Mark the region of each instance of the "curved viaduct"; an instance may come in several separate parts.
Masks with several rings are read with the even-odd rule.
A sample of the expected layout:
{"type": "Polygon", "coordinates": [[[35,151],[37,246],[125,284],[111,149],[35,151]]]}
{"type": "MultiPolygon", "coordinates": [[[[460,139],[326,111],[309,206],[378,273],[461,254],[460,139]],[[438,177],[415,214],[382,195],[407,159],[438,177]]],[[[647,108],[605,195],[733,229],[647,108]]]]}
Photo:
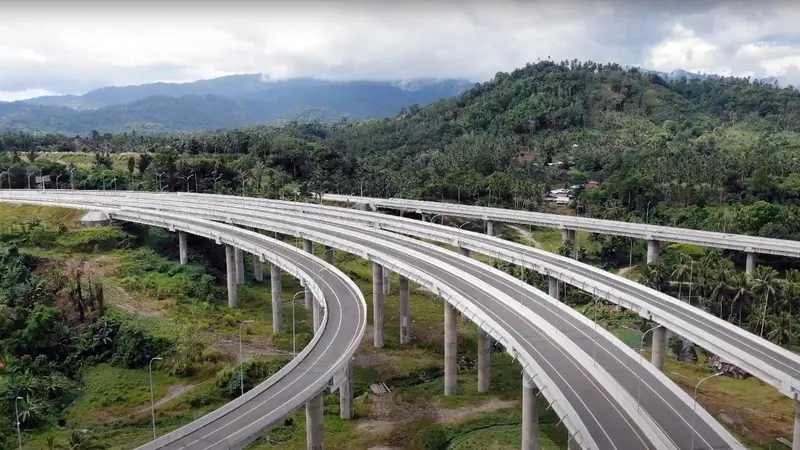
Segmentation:
{"type": "MultiPolygon", "coordinates": [[[[583,448],[743,448],[702,407],[698,413],[699,422],[694,432],[687,420],[692,400],[652,366],[639,364],[638,356],[605,331],[554,299],[500,271],[435,246],[373,228],[391,228],[383,221],[396,219],[313,205],[205,195],[77,193],[34,193],[30,191],[5,192],[1,198],[9,201],[66,205],[85,208],[112,207],[111,215],[122,220],[147,217],[189,222],[196,217],[299,236],[361,255],[373,261],[376,305],[381,303],[383,268],[388,267],[401,274],[401,295],[410,278],[445,298],[445,390],[454,389],[455,373],[454,306],[500,343],[524,365],[523,415],[529,419],[535,411],[536,393],[541,391],[564,420],[576,444],[583,448]],[[642,380],[636,393],[632,392],[638,375],[642,380]],[[354,214],[360,217],[334,217],[338,214],[354,214]]],[[[479,351],[479,390],[488,377],[487,355],[479,351]]],[[[471,232],[455,243],[465,251],[477,237],[498,240],[471,232]]],[[[425,232],[436,232],[435,227],[446,228],[451,238],[438,240],[453,243],[453,228],[424,224],[425,232]]],[[[523,448],[530,448],[532,432],[529,428],[523,437],[523,448]]],[[[421,230],[393,229],[402,233],[424,237],[421,230]]],[[[384,320],[374,311],[376,324],[384,320]]]]}

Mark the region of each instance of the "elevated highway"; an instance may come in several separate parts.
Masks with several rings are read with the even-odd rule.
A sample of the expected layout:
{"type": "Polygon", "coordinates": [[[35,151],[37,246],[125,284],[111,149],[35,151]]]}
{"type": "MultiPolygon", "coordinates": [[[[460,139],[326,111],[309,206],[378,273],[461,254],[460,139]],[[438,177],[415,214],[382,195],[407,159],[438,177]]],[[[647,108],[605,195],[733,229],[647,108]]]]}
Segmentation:
{"type": "Polygon", "coordinates": [[[663,241],[698,245],[745,252],[748,256],[748,270],[753,269],[756,254],[769,254],[800,258],[800,241],[792,241],[728,233],[714,232],[590,218],[514,210],[439,202],[421,201],[396,198],[379,198],[329,194],[323,194],[322,199],[326,201],[370,205],[373,209],[382,208],[417,213],[440,214],[451,217],[459,217],[492,222],[524,224],[573,231],[582,231],[644,239],[654,243],[663,241]]]}
{"type": "MultiPolygon", "coordinates": [[[[691,448],[689,441],[702,446],[693,448],[742,448],[739,444],[702,409],[698,414],[697,438],[692,437],[692,428],[688,421],[692,404],[690,399],[661,374],[649,366],[644,372],[639,368],[637,356],[611,336],[578,314],[529,286],[503,273],[471,260],[423,243],[408,240],[395,235],[380,234],[380,243],[394,242],[421,252],[428,251],[427,257],[415,262],[417,267],[427,262],[429,272],[443,269],[441,264],[430,265],[431,258],[451,264],[455,272],[464,271],[478,279],[488,280],[501,294],[516,300],[545,319],[551,325],[556,324],[555,336],[569,337],[586,355],[592,354],[591,365],[612,375],[617,384],[608,393],[623,385],[631,398],[638,375],[642,376],[641,390],[635,394],[641,398],[641,405],[634,405],[638,414],[640,406],[642,418],[629,417],[635,422],[644,419],[648,423],[639,430],[654,427],[664,448],[691,448]]],[[[359,233],[376,234],[372,230],[324,217],[312,217],[309,211],[301,208],[326,209],[321,207],[286,202],[276,211],[275,203],[251,199],[215,198],[214,201],[224,201],[225,205],[217,205],[205,198],[200,203],[194,198],[211,196],[182,195],[175,201],[164,195],[137,194],[134,201],[137,205],[142,202],[151,206],[158,204],[160,208],[175,211],[186,210],[203,217],[275,230],[282,221],[281,233],[292,234],[291,229],[302,222],[304,233],[317,227],[318,233],[352,240],[359,233]],[[312,222],[303,222],[303,216],[308,217],[312,222]]],[[[620,441],[619,446],[611,440],[597,448],[641,448],[633,441],[620,441]]],[[[371,226],[385,226],[375,221],[376,217],[360,220],[371,226]]],[[[377,246],[375,241],[362,237],[364,245],[377,246]]],[[[474,291],[476,283],[461,289],[474,291]]],[[[524,329],[525,323],[519,323],[513,330],[524,329]]],[[[383,220],[395,220],[386,216],[374,215],[383,220]]],[[[480,303],[492,304],[490,296],[480,303]]],[[[338,208],[329,208],[350,214],[354,213],[338,208]]],[[[393,254],[393,258],[402,259],[402,254],[393,254]]],[[[620,425],[602,430],[618,430],[620,425]]],[[[508,318],[503,316],[504,323],[509,324],[508,318]]],[[[319,236],[314,236],[315,240],[325,240],[319,236]]],[[[546,337],[539,330],[538,337],[546,337]]],[[[624,405],[616,405],[624,410],[624,405]]],[[[350,218],[351,223],[358,222],[350,218]]]]}

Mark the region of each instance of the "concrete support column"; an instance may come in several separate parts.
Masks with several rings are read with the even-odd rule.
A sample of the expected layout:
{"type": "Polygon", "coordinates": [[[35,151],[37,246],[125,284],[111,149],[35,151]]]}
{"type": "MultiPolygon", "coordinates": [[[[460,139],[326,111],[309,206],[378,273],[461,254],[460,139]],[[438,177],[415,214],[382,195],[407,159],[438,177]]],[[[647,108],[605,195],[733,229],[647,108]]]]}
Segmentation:
{"type": "Polygon", "coordinates": [[[521,446],[523,450],[539,450],[539,445],[538,437],[539,433],[539,390],[532,381],[526,372],[523,376],[522,422],[522,444],[521,446]]]}
{"type": "Polygon", "coordinates": [[[562,231],[562,244],[567,242],[568,241],[574,245],[578,242],[576,242],[577,234],[576,230],[564,229],[562,231]]]}
{"type": "Polygon", "coordinates": [[[490,385],[490,338],[487,333],[482,330],[478,330],[478,337],[477,347],[478,359],[477,363],[478,371],[478,392],[483,393],[488,392],[490,385]]]}
{"type": "Polygon", "coordinates": [[[384,345],[383,327],[384,317],[384,304],[383,281],[383,267],[377,263],[373,263],[373,328],[374,346],[381,349],[384,345]]]}
{"type": "Polygon", "coordinates": [[[332,265],[334,262],[334,249],[331,247],[326,246],[323,253],[324,259],[326,262],[332,265]]]}
{"type": "Polygon", "coordinates": [[[471,256],[470,250],[462,247],[460,247],[459,250],[460,254],[464,256],[469,257],[471,256]]]}
{"type": "Polygon", "coordinates": [[[560,301],[559,283],[558,279],[554,277],[550,276],[548,279],[548,295],[560,301]]]}
{"type": "Polygon", "coordinates": [[[384,295],[388,295],[390,292],[391,275],[391,271],[388,269],[384,267],[383,270],[383,291],[384,295]]]}
{"type": "Polygon", "coordinates": [[[263,281],[263,264],[261,260],[259,255],[252,254],[253,263],[254,275],[255,280],[259,281],[263,281]]]}
{"type": "Polygon", "coordinates": [[[652,364],[659,370],[663,372],[665,363],[666,332],[666,327],[660,326],[652,331],[653,335],[652,339],[651,360],[652,364]]]}
{"type": "MultiPolygon", "coordinates": [[[[306,290],[304,296],[304,304],[306,309],[313,310],[314,306],[314,301],[312,292],[310,290],[306,290]]],[[[304,251],[308,252],[313,254],[313,242],[309,240],[305,239],[303,242],[303,247],[304,251]]],[[[315,330],[316,328],[316,322],[315,324],[315,330]]]]}
{"type": "Polygon", "coordinates": [[[228,295],[228,306],[232,308],[238,307],[238,294],[236,276],[235,248],[229,245],[225,245],[226,257],[226,279],[228,295]]]}
{"type": "Polygon", "coordinates": [[[568,450],[582,450],[579,444],[573,439],[574,440],[570,440],[568,444],[568,450]]]}
{"type": "Polygon", "coordinates": [[[183,265],[187,264],[188,259],[187,254],[188,249],[187,244],[187,234],[182,231],[178,231],[179,243],[179,252],[180,264],[183,265]]]}
{"type": "Polygon", "coordinates": [[[235,248],[235,260],[236,280],[237,284],[244,284],[244,257],[242,249],[235,248]]]}
{"type": "Polygon", "coordinates": [[[490,236],[494,236],[494,222],[490,221],[487,221],[486,224],[486,234],[490,236]]]}
{"type": "Polygon", "coordinates": [[[755,271],[756,264],[757,258],[757,254],[752,252],[747,252],[746,257],[746,273],[749,274],[753,274],[755,271]]]}
{"type": "Polygon", "coordinates": [[[449,303],[445,301],[444,306],[444,396],[456,395],[457,391],[457,321],[455,308],[449,303]]]}
{"type": "Polygon", "coordinates": [[[277,266],[273,264],[270,270],[271,289],[272,299],[272,309],[273,331],[275,333],[280,333],[283,329],[283,301],[282,294],[281,269],[277,266]]]}
{"type": "Polygon", "coordinates": [[[307,450],[324,450],[324,430],[323,407],[323,394],[321,393],[306,403],[306,424],[307,446],[307,450]]]}
{"type": "Polygon", "coordinates": [[[345,379],[339,388],[340,398],[340,417],[343,419],[352,419],[354,416],[353,402],[354,404],[353,390],[352,362],[349,362],[345,368],[345,379]]]}
{"type": "Polygon", "coordinates": [[[400,299],[400,344],[410,344],[410,284],[408,278],[401,275],[399,279],[400,299]]]}
{"type": "Polygon", "coordinates": [[[647,264],[657,264],[660,260],[660,241],[654,240],[647,240],[647,264]]]}
{"type": "Polygon", "coordinates": [[[795,412],[793,433],[792,450],[800,450],[800,401],[795,400],[795,412]]]}

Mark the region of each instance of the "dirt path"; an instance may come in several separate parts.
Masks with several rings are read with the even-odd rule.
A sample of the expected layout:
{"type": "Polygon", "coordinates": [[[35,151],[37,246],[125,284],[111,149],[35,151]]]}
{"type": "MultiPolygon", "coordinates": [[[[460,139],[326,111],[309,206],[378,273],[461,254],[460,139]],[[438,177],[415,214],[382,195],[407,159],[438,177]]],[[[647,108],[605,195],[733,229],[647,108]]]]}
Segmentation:
{"type": "Polygon", "coordinates": [[[510,408],[517,407],[518,403],[517,401],[504,401],[494,398],[484,403],[476,406],[465,407],[453,409],[445,409],[439,408],[437,412],[438,414],[438,421],[442,423],[457,423],[475,414],[486,413],[510,408]]]}
{"type": "MultiPolygon", "coordinates": [[[[188,385],[173,385],[168,388],[167,395],[157,401],[154,406],[158,407],[170,401],[192,392],[203,383],[188,385]]],[[[150,410],[151,405],[142,405],[134,410],[133,415],[141,413],[150,410]]]]}
{"type": "Polygon", "coordinates": [[[515,225],[506,225],[513,229],[517,232],[531,245],[536,248],[541,248],[541,244],[536,240],[531,232],[526,229],[515,225]]]}
{"type": "Polygon", "coordinates": [[[617,275],[627,278],[628,278],[629,271],[630,272],[638,266],[631,266],[627,267],[618,268],[617,275]]]}

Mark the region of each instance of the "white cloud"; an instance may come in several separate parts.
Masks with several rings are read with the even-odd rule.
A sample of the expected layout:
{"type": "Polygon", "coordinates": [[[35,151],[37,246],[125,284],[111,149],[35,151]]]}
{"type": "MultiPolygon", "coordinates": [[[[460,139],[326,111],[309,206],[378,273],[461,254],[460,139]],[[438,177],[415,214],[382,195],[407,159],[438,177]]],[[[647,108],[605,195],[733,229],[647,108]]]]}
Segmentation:
{"type": "Polygon", "coordinates": [[[56,95],[56,93],[42,89],[26,89],[28,90],[16,91],[0,91],[0,101],[4,101],[8,102],[27,99],[35,97],[45,96],[56,95]]]}
{"type": "Polygon", "coordinates": [[[262,73],[269,79],[306,76],[340,79],[395,79],[460,77],[478,81],[550,56],[553,60],[574,59],[637,65],[668,71],[678,68],[725,74],[780,75],[798,69],[798,43],[777,42],[771,35],[799,36],[794,27],[800,17],[799,8],[778,4],[773,8],[744,3],[732,6],[691,6],[695,10],[640,8],[622,3],[573,0],[534,2],[512,1],[370,3],[362,2],[325,2],[167,3],[120,3],[102,7],[97,3],[47,3],[32,1],[6,4],[0,14],[0,91],[19,93],[41,90],[63,93],[79,93],[106,85],[121,85],[160,81],[188,81],[237,73],[262,73]]]}

